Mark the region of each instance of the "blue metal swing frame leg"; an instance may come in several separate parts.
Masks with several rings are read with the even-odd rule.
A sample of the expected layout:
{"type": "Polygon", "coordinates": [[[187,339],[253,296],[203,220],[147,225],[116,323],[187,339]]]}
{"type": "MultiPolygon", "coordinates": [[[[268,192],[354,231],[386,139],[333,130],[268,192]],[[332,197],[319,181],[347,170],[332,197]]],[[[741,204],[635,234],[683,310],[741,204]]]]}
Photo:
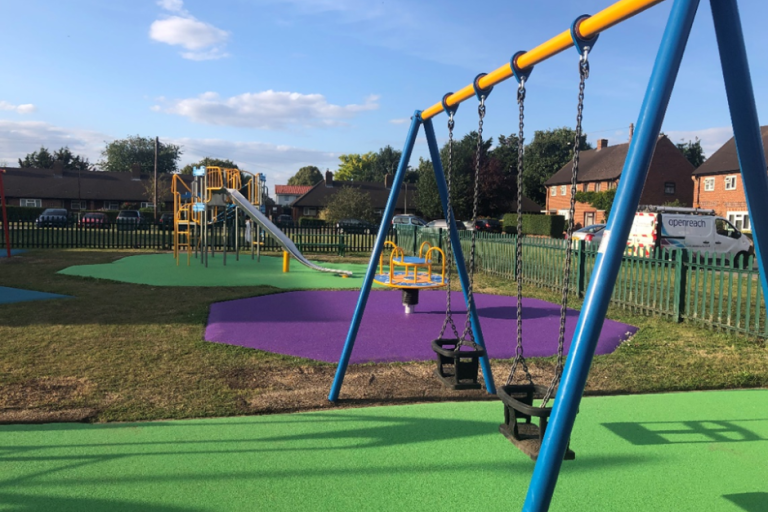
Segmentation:
{"type": "Polygon", "coordinates": [[[404,179],[421,122],[420,112],[416,111],[412,118],[410,127],[394,179],[391,192],[388,199],[363,283],[353,317],[328,398],[332,403],[337,401],[351,354],[371,289],[379,259],[390,228],[395,208],[404,179]]]}
{"type": "Polygon", "coordinates": [[[711,6],[726,90],[732,121],[740,168],[749,212],[752,223],[753,240],[759,267],[759,273],[764,294],[768,291],[768,277],[765,270],[768,251],[761,250],[761,243],[768,243],[768,222],[763,224],[768,217],[768,176],[766,162],[750,73],[737,3],[735,0],[711,0],[711,6]]]}
{"type": "Polygon", "coordinates": [[[700,0],[675,0],[660,46],[640,113],[635,134],[630,145],[612,209],[587,291],[547,430],[545,434],[523,508],[524,512],[540,512],[548,510],[571,433],[592,360],[619,269],[629,233],[654,151],[657,139],[672,91],[698,5],[700,0]]]}
{"type": "MultiPolygon", "coordinates": [[[[450,215],[449,232],[457,269],[465,300],[466,305],[470,313],[471,325],[475,342],[485,349],[485,344],[474,301],[470,299],[468,292],[470,285],[462,249],[454,215],[450,215]]],[[[447,185],[432,121],[429,119],[424,122],[424,129],[431,157],[440,198],[445,217],[448,218],[448,196],[447,185]]],[[[488,394],[497,394],[487,352],[480,360],[481,366],[488,394]]]]}

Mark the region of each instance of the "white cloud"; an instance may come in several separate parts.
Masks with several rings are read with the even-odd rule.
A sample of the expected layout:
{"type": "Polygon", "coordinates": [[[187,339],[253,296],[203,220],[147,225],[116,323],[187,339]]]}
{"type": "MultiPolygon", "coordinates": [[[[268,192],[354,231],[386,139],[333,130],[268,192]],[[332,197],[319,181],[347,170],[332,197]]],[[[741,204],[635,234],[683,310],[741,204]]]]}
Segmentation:
{"type": "Polygon", "coordinates": [[[409,118],[397,118],[395,119],[391,119],[389,122],[389,123],[397,125],[404,124],[410,122],[411,119],[409,118]]]}
{"type": "Polygon", "coordinates": [[[701,142],[702,148],[708,158],[733,136],[733,131],[730,125],[725,127],[718,127],[689,131],[671,131],[665,132],[669,139],[674,143],[694,141],[698,138],[701,142]]]}
{"type": "Polygon", "coordinates": [[[229,141],[218,139],[202,139],[179,138],[175,139],[164,139],[164,141],[183,146],[183,154],[181,166],[198,161],[206,156],[232,160],[241,168],[254,172],[260,172],[266,175],[268,184],[271,190],[275,184],[283,184],[303,166],[314,165],[322,169],[329,168],[333,170],[338,166],[340,153],[328,152],[290,146],[258,142],[229,141]]]}
{"type": "Polygon", "coordinates": [[[28,114],[36,111],[37,110],[36,106],[32,104],[28,104],[14,105],[5,101],[0,101],[0,110],[14,111],[20,114],[28,114]]]}
{"type": "Polygon", "coordinates": [[[101,152],[105,146],[105,141],[114,138],[99,132],[87,130],[57,127],[44,122],[30,121],[18,121],[0,120],[0,161],[10,166],[16,166],[18,158],[22,158],[27,154],[39,150],[42,145],[52,151],[67,145],[73,153],[86,156],[93,164],[101,158],[101,152]]]}
{"type": "Polygon", "coordinates": [[[223,49],[230,36],[229,32],[197,19],[186,11],[181,0],[161,0],[157,3],[164,9],[175,14],[154,21],[150,27],[150,38],[156,41],[175,46],[180,46],[188,51],[180,52],[183,58],[191,60],[210,60],[222,58],[229,55],[223,49]]]}
{"type": "Polygon", "coordinates": [[[363,104],[336,105],[329,103],[323,95],[268,90],[260,92],[243,94],[222,99],[216,92],[207,92],[193,98],[165,102],[164,111],[186,117],[193,121],[208,124],[266,129],[285,129],[291,126],[311,127],[316,126],[336,126],[345,124],[344,120],[349,119],[362,112],[378,109],[378,96],[372,95],[366,98],[363,104]]]}

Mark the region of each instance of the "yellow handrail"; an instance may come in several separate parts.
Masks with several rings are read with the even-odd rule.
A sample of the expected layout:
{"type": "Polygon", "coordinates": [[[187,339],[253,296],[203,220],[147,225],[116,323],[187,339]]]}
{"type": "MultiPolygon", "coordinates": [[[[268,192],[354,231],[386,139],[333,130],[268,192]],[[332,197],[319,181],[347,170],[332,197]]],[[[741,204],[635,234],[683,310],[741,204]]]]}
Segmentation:
{"type": "MultiPolygon", "coordinates": [[[[577,30],[581,37],[588,39],[613,26],[665,0],[621,0],[584,20],[578,25],[577,30]]],[[[517,65],[521,69],[529,68],[571,47],[573,43],[569,29],[552,38],[544,43],[521,55],[517,59],[517,65]]],[[[478,84],[481,89],[486,89],[499,83],[513,76],[510,62],[489,73],[478,80],[478,84]]],[[[475,92],[472,83],[446,98],[447,106],[454,106],[474,96],[475,92]]],[[[443,106],[441,101],[422,111],[421,116],[423,120],[427,120],[443,112],[443,106]]]]}
{"type": "Polygon", "coordinates": [[[428,278],[431,283],[432,271],[432,267],[431,260],[428,255],[433,251],[439,252],[441,258],[442,266],[441,279],[441,283],[444,284],[445,282],[445,254],[440,248],[436,247],[432,247],[425,253],[425,260],[428,264],[428,278]]]}
{"type": "Polygon", "coordinates": [[[386,247],[391,246],[397,249],[397,245],[393,242],[388,240],[386,241],[385,241],[383,249],[381,253],[380,252],[380,257],[379,274],[383,274],[383,254],[385,248],[386,250],[386,247]]]}
{"type": "Polygon", "coordinates": [[[424,241],[421,245],[419,249],[419,258],[422,258],[423,252],[425,245],[427,248],[427,253],[432,246],[429,242],[430,241],[424,241]]]}

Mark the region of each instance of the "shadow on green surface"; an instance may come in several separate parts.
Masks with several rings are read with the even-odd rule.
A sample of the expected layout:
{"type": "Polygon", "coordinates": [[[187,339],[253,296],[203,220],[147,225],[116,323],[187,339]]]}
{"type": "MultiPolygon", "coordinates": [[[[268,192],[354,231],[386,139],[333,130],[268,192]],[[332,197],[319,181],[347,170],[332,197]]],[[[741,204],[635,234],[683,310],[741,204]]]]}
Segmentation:
{"type": "Polygon", "coordinates": [[[112,512],[202,512],[203,509],[184,508],[175,506],[140,503],[91,498],[74,498],[40,495],[26,495],[1,493],[0,498],[0,504],[6,510],[17,512],[101,512],[107,511],[112,512]]]}
{"type": "Polygon", "coordinates": [[[747,512],[763,512],[768,511],[768,492],[752,492],[748,493],[743,493],[723,495],[723,497],[747,512]]]}
{"type": "Polygon", "coordinates": [[[627,422],[605,423],[601,424],[613,433],[635,445],[643,446],[648,445],[706,443],[729,443],[734,442],[765,441],[765,438],[738,424],[749,422],[765,422],[766,420],[757,419],[725,421],[721,420],[701,421],[647,422],[627,422]]]}

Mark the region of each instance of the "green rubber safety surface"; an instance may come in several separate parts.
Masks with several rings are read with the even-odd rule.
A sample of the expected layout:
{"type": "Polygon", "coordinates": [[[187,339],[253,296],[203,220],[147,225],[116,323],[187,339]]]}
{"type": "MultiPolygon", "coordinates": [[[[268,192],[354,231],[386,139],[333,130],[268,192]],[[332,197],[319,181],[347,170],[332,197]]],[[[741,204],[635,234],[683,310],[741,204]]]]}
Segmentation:
{"type": "MultiPolygon", "coordinates": [[[[116,511],[120,512],[265,511],[508,511],[521,509],[534,464],[496,431],[503,412],[500,402],[464,402],[338,410],[288,415],[104,425],[64,424],[0,426],[0,511],[116,511]]],[[[571,443],[577,460],[565,462],[550,511],[673,512],[697,511],[755,512],[768,510],[768,390],[585,398],[582,403],[571,443]]]]}
{"type": "Polygon", "coordinates": [[[249,254],[241,254],[238,262],[231,253],[227,257],[227,265],[223,264],[222,253],[217,253],[215,257],[209,258],[208,268],[193,258],[190,265],[186,265],[186,256],[182,257],[178,266],[172,254],[159,254],[130,256],[108,264],[84,265],[69,267],[59,272],[61,274],[159,286],[191,286],[196,287],[219,286],[251,286],[268,285],[283,289],[357,289],[361,287],[367,266],[360,264],[315,263],[328,268],[352,271],[354,276],[345,278],[338,275],[311,270],[292,259],[289,273],[282,273],[282,257],[262,256],[260,261],[252,260],[249,254]]]}

